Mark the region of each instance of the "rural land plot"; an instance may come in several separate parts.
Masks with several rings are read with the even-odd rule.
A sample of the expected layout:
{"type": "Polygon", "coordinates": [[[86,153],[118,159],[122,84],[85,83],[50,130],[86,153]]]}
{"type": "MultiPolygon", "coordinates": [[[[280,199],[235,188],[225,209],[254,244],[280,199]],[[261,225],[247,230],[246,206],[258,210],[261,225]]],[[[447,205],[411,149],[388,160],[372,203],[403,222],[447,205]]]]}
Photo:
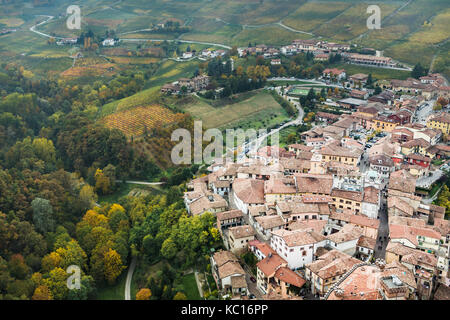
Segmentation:
{"type": "Polygon", "coordinates": [[[297,30],[307,31],[311,31],[320,25],[334,18],[341,13],[350,7],[352,4],[348,2],[332,2],[328,3],[320,2],[319,3],[313,2],[307,2],[293,13],[283,20],[284,24],[297,30]]]}
{"type": "MultiPolygon", "coordinates": [[[[367,31],[367,19],[369,16],[366,11],[368,6],[368,3],[358,3],[346,10],[340,15],[317,28],[314,32],[318,35],[335,40],[347,41],[353,39],[367,31]]],[[[398,4],[374,3],[380,6],[382,19],[392,13],[397,8],[401,5],[398,4]]]]}
{"type": "MultiPolygon", "coordinates": [[[[192,102],[180,107],[185,111],[189,113],[195,118],[203,121],[203,126],[207,128],[231,128],[241,121],[246,123],[263,121],[264,116],[278,117],[279,122],[289,119],[283,108],[279,105],[269,93],[265,92],[259,92],[249,98],[239,102],[221,107],[214,107],[208,103],[202,100],[197,98],[192,102]]],[[[254,127],[258,127],[256,123],[254,127]]],[[[259,127],[262,127],[261,123],[259,127]]]]}

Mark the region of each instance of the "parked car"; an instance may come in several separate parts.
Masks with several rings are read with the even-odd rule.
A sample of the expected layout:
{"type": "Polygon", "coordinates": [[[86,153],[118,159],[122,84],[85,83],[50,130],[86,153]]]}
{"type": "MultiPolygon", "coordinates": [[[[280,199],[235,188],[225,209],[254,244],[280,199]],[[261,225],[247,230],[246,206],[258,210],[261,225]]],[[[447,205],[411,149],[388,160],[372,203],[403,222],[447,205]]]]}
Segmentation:
{"type": "Polygon", "coordinates": [[[252,276],[251,275],[250,279],[254,284],[256,281],[256,279],[252,276]]]}

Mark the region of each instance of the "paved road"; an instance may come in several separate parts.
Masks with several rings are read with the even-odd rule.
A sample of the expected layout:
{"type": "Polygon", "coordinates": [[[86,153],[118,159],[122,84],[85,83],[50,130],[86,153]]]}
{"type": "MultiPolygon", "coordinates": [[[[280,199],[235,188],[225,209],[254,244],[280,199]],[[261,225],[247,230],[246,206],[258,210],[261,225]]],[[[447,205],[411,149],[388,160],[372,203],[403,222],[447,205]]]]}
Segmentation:
{"type": "Polygon", "coordinates": [[[431,100],[426,102],[422,105],[420,110],[416,112],[416,116],[415,114],[417,120],[414,122],[425,125],[428,117],[432,114],[434,105],[436,100],[431,100]]]}
{"type": "Polygon", "coordinates": [[[119,41],[126,42],[145,42],[149,41],[154,42],[159,42],[163,41],[172,42],[177,42],[195,44],[199,44],[211,46],[215,46],[220,47],[226,49],[231,49],[231,47],[224,44],[209,42],[205,42],[190,40],[183,40],[177,39],[173,40],[161,39],[151,39],[145,38],[137,39],[128,38],[124,39],[119,39],[119,41]]]}
{"type": "Polygon", "coordinates": [[[50,35],[36,30],[36,27],[40,26],[48,22],[54,18],[53,16],[45,15],[39,15],[37,16],[47,17],[47,19],[29,28],[30,31],[42,36],[49,38],[62,39],[64,39],[61,37],[55,37],[50,35]]]}
{"type": "MultiPolygon", "coordinates": [[[[131,184],[148,185],[161,185],[166,183],[164,182],[152,182],[140,181],[126,180],[125,183],[131,184]]],[[[121,180],[116,180],[117,183],[121,183],[123,181],[121,180]]]]}
{"type": "Polygon", "coordinates": [[[133,275],[136,265],[137,261],[137,257],[133,257],[127,273],[127,275],[125,287],[125,300],[131,300],[131,283],[133,275]]]}
{"type": "Polygon", "coordinates": [[[387,197],[383,195],[383,191],[382,191],[380,208],[379,213],[379,217],[380,223],[379,227],[374,255],[375,258],[385,259],[385,252],[387,245],[389,237],[389,226],[388,222],[387,201],[387,197]]]}
{"type": "Polygon", "coordinates": [[[437,170],[430,172],[432,173],[431,176],[427,175],[420,177],[416,182],[416,187],[429,188],[430,188],[432,184],[442,177],[444,174],[444,172],[442,170],[438,169],[437,170]]]}

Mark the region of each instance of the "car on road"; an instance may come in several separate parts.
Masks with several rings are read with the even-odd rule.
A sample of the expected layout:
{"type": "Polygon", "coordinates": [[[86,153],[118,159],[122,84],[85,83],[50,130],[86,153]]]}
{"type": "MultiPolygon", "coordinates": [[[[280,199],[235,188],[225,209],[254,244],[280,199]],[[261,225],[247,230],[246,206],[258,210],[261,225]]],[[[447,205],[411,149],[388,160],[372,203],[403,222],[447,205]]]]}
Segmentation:
{"type": "Polygon", "coordinates": [[[254,284],[256,281],[256,279],[252,276],[251,275],[250,279],[254,284]]]}

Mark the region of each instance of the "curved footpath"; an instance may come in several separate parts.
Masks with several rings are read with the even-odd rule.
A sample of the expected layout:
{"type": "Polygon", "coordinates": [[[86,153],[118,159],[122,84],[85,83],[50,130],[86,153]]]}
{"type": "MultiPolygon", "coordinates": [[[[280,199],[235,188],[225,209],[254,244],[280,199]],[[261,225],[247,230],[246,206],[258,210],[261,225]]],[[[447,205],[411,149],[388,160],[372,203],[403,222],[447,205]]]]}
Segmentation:
{"type": "Polygon", "coordinates": [[[130,265],[128,269],[125,287],[125,291],[124,296],[125,296],[125,300],[131,300],[131,283],[133,275],[136,265],[137,261],[137,257],[133,257],[130,265]]]}

